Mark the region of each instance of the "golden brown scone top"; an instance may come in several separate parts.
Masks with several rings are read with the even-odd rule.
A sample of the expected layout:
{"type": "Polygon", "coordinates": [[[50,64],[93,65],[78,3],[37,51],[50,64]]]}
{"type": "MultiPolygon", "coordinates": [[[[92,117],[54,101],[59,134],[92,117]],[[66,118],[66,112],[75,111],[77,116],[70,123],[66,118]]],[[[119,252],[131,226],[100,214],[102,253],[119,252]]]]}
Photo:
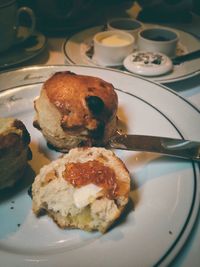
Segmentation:
{"type": "Polygon", "coordinates": [[[114,116],[116,115],[118,103],[117,95],[114,90],[114,88],[111,83],[106,82],[100,78],[82,75],[77,75],[71,72],[67,71],[65,72],[58,72],[56,73],[44,83],[43,87],[51,103],[54,104],[61,114],[62,118],[61,125],[63,129],[71,129],[81,127],[83,126],[89,129],[95,129],[97,126],[97,121],[99,117],[105,122],[110,120],[114,116]]]}

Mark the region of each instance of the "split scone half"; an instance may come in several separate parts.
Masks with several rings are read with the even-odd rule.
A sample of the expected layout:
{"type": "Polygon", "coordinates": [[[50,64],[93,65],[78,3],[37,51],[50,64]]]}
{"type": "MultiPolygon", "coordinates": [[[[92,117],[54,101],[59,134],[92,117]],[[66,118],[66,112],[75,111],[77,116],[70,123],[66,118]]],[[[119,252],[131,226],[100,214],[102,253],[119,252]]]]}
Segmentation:
{"type": "Polygon", "coordinates": [[[35,214],[39,216],[44,211],[62,228],[77,228],[90,231],[97,230],[103,233],[107,230],[120,215],[128,202],[130,187],[130,176],[128,171],[123,162],[111,151],[104,148],[86,147],[88,148],[77,148],[71,149],[69,153],[45,166],[41,169],[39,174],[36,177],[32,186],[32,199],[33,203],[32,207],[35,214]]]}

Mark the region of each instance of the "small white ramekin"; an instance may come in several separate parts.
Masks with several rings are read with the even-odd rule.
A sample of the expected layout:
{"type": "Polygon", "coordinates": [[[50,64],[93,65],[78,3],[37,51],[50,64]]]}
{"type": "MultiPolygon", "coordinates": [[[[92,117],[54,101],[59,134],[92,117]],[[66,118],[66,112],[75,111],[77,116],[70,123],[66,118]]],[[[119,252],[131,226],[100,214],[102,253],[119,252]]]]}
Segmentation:
{"type": "Polygon", "coordinates": [[[177,43],[179,39],[178,33],[172,30],[167,29],[163,28],[159,27],[161,28],[150,28],[144,29],[138,32],[138,43],[137,41],[138,50],[144,51],[155,52],[159,52],[164,54],[170,57],[172,57],[176,55],[176,51],[177,43]]]}
{"type": "Polygon", "coordinates": [[[107,25],[107,29],[110,30],[121,30],[129,33],[137,40],[138,31],[142,29],[143,27],[143,23],[133,18],[114,18],[109,20],[108,19],[107,25]]]}
{"type": "Polygon", "coordinates": [[[121,31],[104,31],[96,34],[95,35],[93,39],[94,43],[94,50],[93,61],[97,64],[103,66],[118,66],[123,65],[123,61],[127,56],[133,52],[135,40],[133,36],[131,34],[121,31]],[[105,40],[111,41],[107,43],[106,43],[105,40]],[[121,42],[119,41],[122,40],[121,42]],[[122,41],[125,40],[124,42],[122,41]]]}

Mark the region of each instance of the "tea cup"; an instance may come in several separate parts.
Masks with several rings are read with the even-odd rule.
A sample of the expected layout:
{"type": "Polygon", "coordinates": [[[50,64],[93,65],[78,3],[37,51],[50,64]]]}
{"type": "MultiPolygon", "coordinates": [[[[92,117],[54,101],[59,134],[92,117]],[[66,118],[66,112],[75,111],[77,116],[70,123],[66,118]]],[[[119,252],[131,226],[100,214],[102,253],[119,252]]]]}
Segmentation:
{"type": "Polygon", "coordinates": [[[0,52],[6,51],[6,50],[10,48],[14,45],[19,44],[24,41],[29,37],[31,36],[35,29],[35,17],[33,11],[28,7],[22,7],[18,8],[16,0],[0,0],[0,52]],[[20,16],[24,13],[25,13],[29,16],[31,23],[30,27],[21,27],[20,24],[20,16]]]}

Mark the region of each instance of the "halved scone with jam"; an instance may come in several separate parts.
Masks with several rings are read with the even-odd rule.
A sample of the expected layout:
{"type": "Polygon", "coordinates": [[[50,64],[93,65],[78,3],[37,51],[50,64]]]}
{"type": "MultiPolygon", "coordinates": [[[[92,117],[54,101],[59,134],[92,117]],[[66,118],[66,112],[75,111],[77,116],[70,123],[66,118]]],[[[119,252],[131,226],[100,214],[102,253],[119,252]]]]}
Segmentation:
{"type": "Polygon", "coordinates": [[[45,166],[41,169],[39,174],[36,177],[32,186],[33,208],[33,212],[39,216],[45,210],[48,215],[62,228],[77,228],[90,231],[97,230],[103,233],[107,230],[120,215],[128,202],[130,187],[130,176],[128,171],[123,162],[111,151],[104,148],[89,147],[85,148],[77,148],[71,149],[69,153],[45,166]]]}

